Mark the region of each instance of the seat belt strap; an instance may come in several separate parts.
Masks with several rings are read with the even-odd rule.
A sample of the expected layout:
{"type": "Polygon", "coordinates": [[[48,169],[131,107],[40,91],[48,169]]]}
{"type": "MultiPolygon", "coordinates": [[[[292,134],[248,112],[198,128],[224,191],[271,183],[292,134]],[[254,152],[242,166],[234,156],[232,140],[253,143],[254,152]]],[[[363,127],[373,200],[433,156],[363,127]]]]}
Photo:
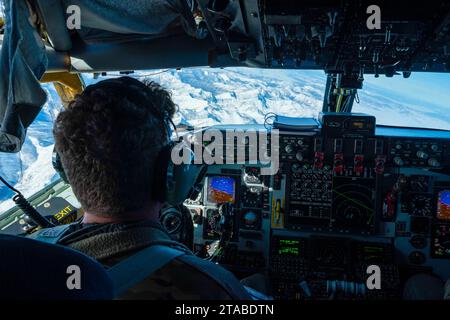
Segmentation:
{"type": "Polygon", "coordinates": [[[140,251],[128,258],[120,262],[109,269],[107,271],[113,282],[115,290],[114,296],[118,297],[148,277],[156,271],[168,264],[176,258],[186,254],[187,252],[163,245],[154,245],[140,251]]]}

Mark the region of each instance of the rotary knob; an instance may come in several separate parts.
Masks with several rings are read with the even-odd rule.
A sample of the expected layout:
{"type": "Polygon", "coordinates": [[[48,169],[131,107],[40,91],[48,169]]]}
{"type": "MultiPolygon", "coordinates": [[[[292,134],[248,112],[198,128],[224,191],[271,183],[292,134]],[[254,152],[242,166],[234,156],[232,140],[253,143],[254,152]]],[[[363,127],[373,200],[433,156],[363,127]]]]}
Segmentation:
{"type": "Polygon", "coordinates": [[[291,167],[292,172],[296,173],[300,171],[300,165],[296,163],[294,163],[291,167]]]}
{"type": "Polygon", "coordinates": [[[296,158],[298,161],[302,161],[303,160],[303,156],[302,152],[297,152],[296,154],[296,158]]]}
{"type": "Polygon", "coordinates": [[[293,151],[293,146],[291,144],[287,144],[285,147],[285,151],[288,153],[292,153],[293,151]]]}
{"type": "Polygon", "coordinates": [[[398,156],[393,159],[394,163],[398,166],[403,166],[404,164],[404,162],[401,157],[398,156]]]}
{"type": "Polygon", "coordinates": [[[419,159],[428,159],[428,157],[429,157],[427,153],[421,150],[418,150],[416,154],[419,159]]]}
{"type": "Polygon", "coordinates": [[[440,163],[437,159],[431,158],[428,161],[428,165],[432,167],[440,167],[440,163]]]}

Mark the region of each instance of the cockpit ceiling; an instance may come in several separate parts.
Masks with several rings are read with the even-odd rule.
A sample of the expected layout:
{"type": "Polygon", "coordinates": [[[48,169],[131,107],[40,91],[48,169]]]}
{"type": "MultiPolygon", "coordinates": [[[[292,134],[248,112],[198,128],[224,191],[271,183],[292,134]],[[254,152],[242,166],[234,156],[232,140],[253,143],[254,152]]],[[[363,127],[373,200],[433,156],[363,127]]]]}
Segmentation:
{"type": "Polygon", "coordinates": [[[51,46],[58,52],[69,52],[73,64],[61,67],[82,72],[196,66],[200,65],[221,66],[242,66],[276,68],[323,69],[331,73],[380,74],[391,76],[403,71],[406,77],[411,71],[450,72],[450,5],[449,1],[431,0],[420,11],[408,1],[377,1],[377,8],[371,7],[372,2],[363,0],[323,0],[319,1],[253,0],[197,0],[199,8],[192,10],[191,1],[181,0],[164,1],[54,0],[49,1],[35,0],[36,8],[49,37],[51,46]],[[65,10],[74,4],[80,8],[80,29],[67,30],[66,22],[75,11],[65,10]]]}

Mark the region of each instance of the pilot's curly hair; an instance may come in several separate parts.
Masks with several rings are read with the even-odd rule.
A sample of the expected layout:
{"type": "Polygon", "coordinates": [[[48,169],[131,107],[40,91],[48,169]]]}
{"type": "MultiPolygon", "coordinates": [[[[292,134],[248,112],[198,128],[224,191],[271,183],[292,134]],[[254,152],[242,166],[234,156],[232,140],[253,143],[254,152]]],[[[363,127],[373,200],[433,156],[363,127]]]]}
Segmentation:
{"type": "Polygon", "coordinates": [[[55,139],[55,147],[60,156],[64,171],[75,195],[85,211],[102,216],[119,215],[139,209],[151,202],[153,189],[163,186],[152,186],[154,171],[161,169],[154,166],[160,149],[170,141],[161,115],[171,118],[174,114],[177,107],[171,98],[171,94],[157,83],[146,81],[142,83],[135,79],[127,77],[122,77],[114,80],[109,79],[87,87],[84,92],[69,103],[68,108],[59,114],[54,125],[53,132],[55,139]]]}

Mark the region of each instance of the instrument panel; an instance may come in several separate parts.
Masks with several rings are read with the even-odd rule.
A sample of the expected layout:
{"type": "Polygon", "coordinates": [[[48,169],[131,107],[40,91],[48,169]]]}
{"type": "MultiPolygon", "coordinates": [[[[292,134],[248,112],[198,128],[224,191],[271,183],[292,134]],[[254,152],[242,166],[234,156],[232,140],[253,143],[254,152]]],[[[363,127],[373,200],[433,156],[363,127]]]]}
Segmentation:
{"type": "Polygon", "coordinates": [[[431,137],[412,136],[391,129],[374,134],[329,135],[322,130],[279,131],[280,168],[277,174],[270,176],[261,175],[262,164],[249,163],[209,165],[201,196],[185,203],[195,217],[194,251],[207,253],[223,237],[223,218],[220,214],[219,205],[224,202],[233,204],[231,236],[217,261],[241,278],[256,272],[265,273],[271,284],[271,294],[278,299],[401,299],[403,283],[408,276],[419,272],[432,273],[444,279],[450,278],[450,136],[449,132],[434,133],[431,137]],[[378,265],[384,277],[381,290],[369,291],[364,282],[367,277],[366,268],[372,264],[378,265]]]}
{"type": "MultiPolygon", "coordinates": [[[[240,279],[256,273],[264,274],[270,285],[270,295],[277,299],[401,299],[404,285],[409,277],[418,273],[434,274],[444,280],[450,279],[450,132],[433,130],[376,127],[375,131],[366,130],[360,126],[349,126],[339,132],[333,124],[330,130],[322,128],[300,128],[296,130],[279,130],[277,145],[274,132],[257,125],[243,126],[244,131],[268,132],[268,138],[256,150],[279,155],[279,170],[273,175],[262,175],[267,163],[251,160],[247,138],[238,148],[223,146],[222,159],[227,159],[228,152],[246,151],[242,162],[207,165],[205,176],[196,194],[184,202],[184,206],[166,208],[160,215],[161,222],[173,239],[192,247],[195,255],[226,267],[240,279]],[[378,267],[381,273],[381,289],[369,289],[366,282],[368,276],[367,269],[372,266],[378,267]]],[[[55,194],[73,204],[74,209],[79,207],[71,190],[61,182],[55,194]]],[[[5,233],[20,234],[28,222],[22,218],[0,230],[5,233]]],[[[239,126],[220,126],[211,128],[223,133],[225,142],[227,129],[234,130],[239,126]]],[[[44,210],[50,202],[40,200],[38,210],[44,210]]],[[[333,115],[332,122],[341,121],[333,115]]]]}

